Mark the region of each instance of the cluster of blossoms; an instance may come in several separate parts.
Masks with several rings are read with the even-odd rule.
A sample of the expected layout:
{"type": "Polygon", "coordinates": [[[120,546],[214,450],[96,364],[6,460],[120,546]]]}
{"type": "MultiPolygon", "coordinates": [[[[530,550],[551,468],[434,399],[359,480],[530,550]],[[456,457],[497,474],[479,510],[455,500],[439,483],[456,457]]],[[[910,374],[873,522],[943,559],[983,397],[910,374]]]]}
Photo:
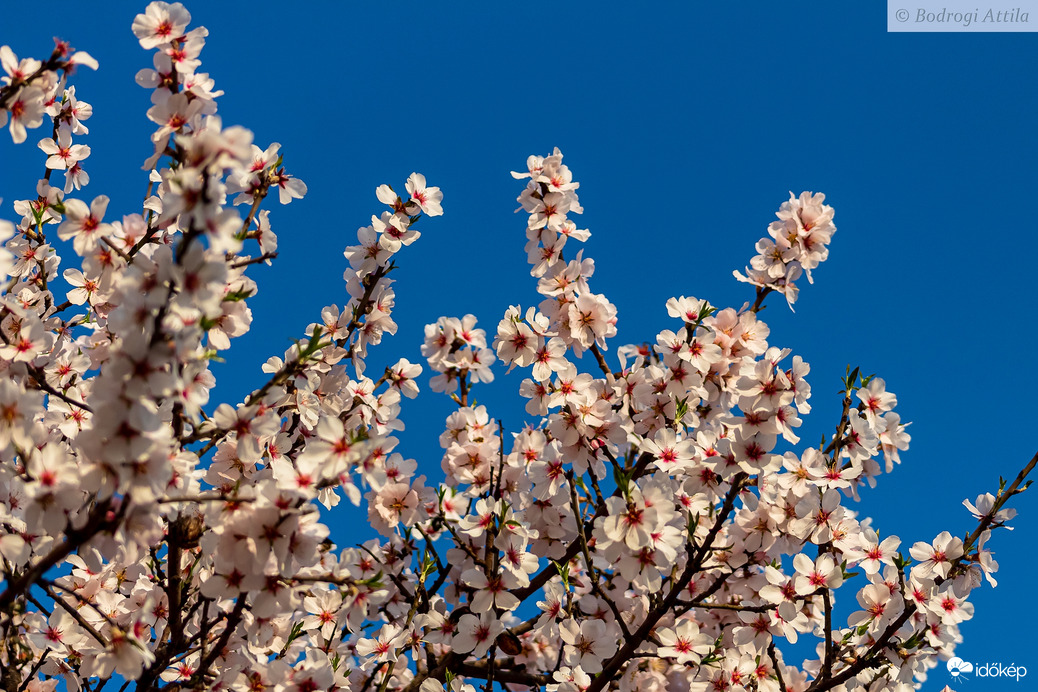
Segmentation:
{"type": "MultiPolygon", "coordinates": [[[[562,362],[560,347],[571,349],[578,358],[585,349],[605,348],[605,340],[616,335],[616,307],[603,296],[590,292],[588,280],[594,273],[594,260],[582,259],[582,252],[577,252],[575,259],[565,263],[563,249],[568,239],[584,242],[591,236],[587,230],[579,230],[567,216],[568,212],[583,213],[575,190],[579,187],[566,165],[562,164],[562,153],[556,148],[551,157],[530,156],[527,161],[528,173],[511,173],[515,179],[531,178],[520,198],[521,207],[529,213],[526,250],[532,266],[531,275],[538,279],[537,291],[546,298],[540,306],[543,317],[535,318],[543,331],[545,327],[560,338],[544,352],[534,346],[532,339],[524,348],[516,347],[518,359],[512,359],[517,364],[525,366],[531,355],[543,366],[556,370],[555,365],[562,362]]],[[[520,324],[519,316],[509,314],[505,319],[520,324]]],[[[517,328],[517,332],[525,336],[529,330],[517,328]]],[[[528,325],[531,330],[537,325],[528,325]]]]}
{"type": "Polygon", "coordinates": [[[796,301],[799,289],[794,282],[805,273],[809,282],[814,283],[811,271],[828,258],[828,245],[836,229],[832,221],[834,212],[832,207],[824,204],[825,195],[820,193],[814,194],[804,191],[799,198],[790,193],[790,200],[782,204],[776,215],[779,220],[771,223],[768,228],[768,236],[758,241],[756,248],[759,254],[751,259],[751,266],[746,268],[746,276],[735,270],[734,275],[740,280],[770,291],[776,291],[783,294],[790,306],[796,301]]]}
{"type": "MultiPolygon", "coordinates": [[[[31,241],[32,226],[44,220],[49,224],[58,218],[49,206],[60,199],[60,194],[50,188],[49,180],[54,170],[65,171],[65,194],[89,182],[89,177],[82,168],[81,161],[89,156],[90,147],[72,143],[72,135],[85,135],[89,130],[81,123],[92,115],[92,106],[77,99],[74,86],[66,88],[68,75],[79,65],[97,69],[97,63],[88,53],[81,51],[73,52],[68,43],[56,40],[54,51],[46,61],[27,58],[20,60],[8,46],[0,46],[0,66],[5,74],[0,77],[0,128],[8,125],[14,143],[23,143],[27,136],[27,128],[38,128],[46,115],[53,121],[52,137],[40,139],[39,146],[48,156],[45,164],[46,174],[37,189],[40,199],[16,203],[15,210],[24,217],[19,229],[27,237],[11,240],[15,233],[15,227],[8,221],[0,220],[0,242],[8,241],[0,252],[0,279],[32,267],[42,273],[51,248],[44,243],[31,241]]],[[[56,260],[49,260],[51,265],[56,266],[56,260]]]]}
{"type": "Polygon", "coordinates": [[[494,376],[490,367],[496,360],[494,352],[487,347],[485,330],[475,328],[476,318],[472,315],[466,315],[463,319],[442,317],[434,324],[425,326],[426,339],[421,352],[433,370],[440,373],[429,382],[433,391],[452,393],[460,387],[461,393],[458,401],[467,396],[468,385],[480,382],[492,383],[494,376]]]}
{"type": "MultiPolygon", "coordinates": [[[[98,64],[87,52],[73,51],[68,43],[56,40],[54,51],[46,61],[29,58],[19,60],[9,46],[0,46],[0,66],[6,74],[0,78],[0,128],[9,124],[11,136],[15,143],[23,143],[27,136],[27,129],[38,128],[43,122],[44,116],[50,116],[55,126],[55,136],[44,151],[72,164],[87,157],[81,150],[71,151],[71,146],[63,148],[49,148],[60,141],[70,142],[70,134],[86,134],[87,130],[78,121],[89,117],[92,111],[87,104],[77,103],[73,89],[64,89],[68,76],[78,64],[97,70],[98,64]],[[65,137],[61,140],[56,136],[63,132],[65,137]]],[[[63,170],[71,166],[60,166],[48,159],[47,168],[63,170]]]]}
{"type": "Polygon", "coordinates": [[[100,690],[113,675],[134,681],[138,690],[475,692],[475,685],[568,692],[659,690],[798,692],[907,690],[959,642],[958,624],[972,616],[969,592],[997,569],[985,542],[1014,515],[1004,504],[1021,490],[1034,459],[1013,483],[966,505],[978,523],[963,539],[946,532],[906,548],[847,506],[865,486],[891,470],[910,441],[882,378],[846,373],[841,416],[831,439],[798,451],[800,418],[810,412],[809,365],[774,345],[757,313],[772,290],[795,299],[793,280],[825,259],[833,211],[809,192],[784,204],[750,271],[757,299],[738,311],[682,295],[666,303],[672,324],[647,345],[618,346],[613,365],[606,356],[616,332],[617,308],[590,288],[593,260],[564,257],[566,242],[589,239],[567,216],[581,212],[572,175],[559,152],[529,159],[520,203],[528,215],[526,248],[542,301],[537,307],[508,307],[491,341],[471,314],[427,325],[421,353],[434,372],[430,385],[457,403],[441,434],[443,482],[397,450],[402,400],[418,396],[422,366],[401,358],[373,379],[365,375],[369,350],[397,331],[391,278],[397,254],[419,239],[418,221],[442,214],[442,193],[414,172],[400,194],[384,184],[375,191],[384,208],[346,249],[346,304],[326,306],[298,343],[264,364],[264,382],[238,404],[210,402],[212,360],[251,326],[249,267],[276,259],[277,242],[264,201],[275,188],[282,205],[304,196],[307,187],[285,171],[277,143],[261,150],[247,129],[221,126],[214,80],[198,70],[206,35],[179,3],[152,2],[132,30],[155,60],[136,80],[151,91],[152,153],[145,164],[148,192],[143,208],[106,222],[108,198],[65,198],[88,181],[73,170],[88,152],[70,143],[90,111],[63,82],[71,66],[93,61],[61,44],[49,61],[18,61],[3,47],[0,115],[18,141],[47,114],[55,124],[36,198],[14,202],[22,221],[3,225],[8,281],[0,301],[0,683],[6,691],[100,690]],[[486,407],[469,404],[471,386],[492,381],[495,361],[529,372],[519,388],[533,422],[508,437],[486,407]],[[343,499],[366,509],[377,538],[338,548],[318,506],[333,510],[343,499]],[[837,591],[851,583],[858,606],[844,625],[833,616],[837,591]],[[816,637],[815,657],[787,662],[781,644],[816,637]],[[61,262],[57,249],[75,254],[80,266],[64,270],[65,300],[54,294],[61,262]],[[49,185],[52,170],[67,170],[64,191],[49,185]],[[47,244],[51,225],[64,245],[47,244]]]}

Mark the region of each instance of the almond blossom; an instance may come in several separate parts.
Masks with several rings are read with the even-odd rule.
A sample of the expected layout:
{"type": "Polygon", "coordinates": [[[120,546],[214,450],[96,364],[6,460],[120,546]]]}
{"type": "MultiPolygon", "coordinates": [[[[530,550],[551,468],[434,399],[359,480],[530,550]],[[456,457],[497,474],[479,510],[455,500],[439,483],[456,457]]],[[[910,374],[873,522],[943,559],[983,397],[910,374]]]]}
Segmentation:
{"type": "Polygon", "coordinates": [[[601,672],[603,659],[610,656],[616,651],[617,645],[608,625],[600,620],[586,620],[579,624],[572,620],[565,620],[560,625],[560,635],[565,644],[565,659],[568,665],[578,666],[589,674],[601,672]]]}
{"type": "Polygon", "coordinates": [[[946,578],[955,560],[963,555],[963,545],[960,539],[952,537],[949,532],[945,531],[936,537],[932,544],[918,542],[909,550],[911,557],[920,563],[913,568],[913,574],[923,577],[934,575],[946,578]]]}

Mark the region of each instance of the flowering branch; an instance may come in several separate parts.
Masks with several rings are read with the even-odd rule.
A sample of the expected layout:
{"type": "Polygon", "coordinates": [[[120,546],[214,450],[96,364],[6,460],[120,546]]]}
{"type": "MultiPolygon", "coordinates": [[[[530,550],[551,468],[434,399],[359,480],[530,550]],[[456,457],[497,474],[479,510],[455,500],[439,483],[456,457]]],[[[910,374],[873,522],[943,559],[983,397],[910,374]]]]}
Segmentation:
{"type": "Polygon", "coordinates": [[[404,400],[418,397],[424,366],[402,359],[367,376],[369,353],[396,331],[392,270],[419,236],[418,221],[443,214],[441,191],[413,172],[399,192],[383,184],[374,193],[382,207],[345,250],[345,301],[325,306],[298,342],[263,365],[264,377],[239,404],[210,402],[214,362],[252,325],[253,266],[279,257],[267,200],[288,204],[306,195],[306,184],[287,172],[279,145],[255,146],[252,133],[217,118],[218,88],[198,67],[208,34],[179,3],[153,2],[133,22],[133,33],[153,60],[136,78],[150,92],[151,149],[144,205],[112,221],[106,195],[80,200],[89,148],[79,141],[92,110],[67,82],[73,67],[93,60],[61,44],[48,61],[22,59],[0,46],[0,121],[19,143],[49,115],[52,133],[37,144],[47,158],[33,198],[15,201],[18,225],[0,220],[0,319],[0,523],[2,687],[9,692],[59,684],[100,692],[116,676],[143,691],[194,688],[337,692],[472,692],[519,684],[559,692],[617,689],[827,689],[918,680],[934,655],[952,655],[960,622],[973,614],[967,594],[998,569],[984,543],[1015,514],[1006,503],[1024,489],[1038,454],[1012,484],[965,504],[979,522],[963,542],[946,532],[899,553],[900,538],[879,533],[847,506],[869,482],[892,470],[911,441],[884,380],[848,368],[841,393],[842,412],[832,441],[800,450],[797,429],[810,409],[809,364],[767,341],[771,330],[759,317],[767,296],[780,291],[791,307],[823,260],[836,229],[824,195],[807,192],[783,202],[740,280],[754,285],[754,299],[737,311],[684,295],[666,301],[672,324],[647,344],[614,346],[619,310],[592,286],[596,263],[575,245],[591,238],[577,223],[579,186],[560,152],[528,158],[522,194],[527,256],[540,303],[509,307],[489,337],[472,314],[426,324],[421,353],[431,371],[430,387],[455,401],[439,440],[444,454],[438,467],[407,458],[397,438],[404,400]],[[506,430],[472,394],[492,382],[497,364],[524,371],[519,390],[532,422],[506,430]],[[364,509],[373,537],[336,541],[324,519],[344,500],[364,509]],[[780,644],[815,634],[822,640],[818,660],[786,663],[780,644]],[[857,576],[859,605],[843,628],[835,620],[836,591],[857,576]],[[53,171],[65,171],[65,188],[52,187],[53,171]]]}

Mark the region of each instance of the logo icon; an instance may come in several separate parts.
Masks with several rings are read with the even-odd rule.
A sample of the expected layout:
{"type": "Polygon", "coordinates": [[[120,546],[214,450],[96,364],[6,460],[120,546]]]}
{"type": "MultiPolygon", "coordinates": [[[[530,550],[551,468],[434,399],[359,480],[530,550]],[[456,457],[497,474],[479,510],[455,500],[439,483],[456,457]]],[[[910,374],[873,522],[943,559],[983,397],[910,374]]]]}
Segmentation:
{"type": "Polygon", "coordinates": [[[953,657],[947,661],[947,668],[949,672],[953,677],[957,678],[962,674],[974,672],[974,667],[972,663],[965,661],[958,657],[953,657]]]}

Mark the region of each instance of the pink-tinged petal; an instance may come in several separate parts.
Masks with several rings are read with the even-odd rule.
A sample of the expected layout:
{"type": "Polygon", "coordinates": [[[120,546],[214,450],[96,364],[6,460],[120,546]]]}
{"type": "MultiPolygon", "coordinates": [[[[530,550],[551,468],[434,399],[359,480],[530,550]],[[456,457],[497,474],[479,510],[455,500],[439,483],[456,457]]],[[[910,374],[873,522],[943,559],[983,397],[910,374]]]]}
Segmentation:
{"type": "Polygon", "coordinates": [[[153,89],[157,87],[161,84],[161,79],[158,73],[154,70],[145,68],[138,71],[135,77],[136,83],[140,86],[153,89]]]}
{"type": "Polygon", "coordinates": [[[396,193],[387,185],[383,184],[376,189],[376,196],[381,203],[391,206],[394,206],[398,197],[396,193]]]}
{"type": "Polygon", "coordinates": [[[26,137],[26,129],[20,120],[16,119],[11,119],[10,130],[12,139],[15,144],[19,144],[25,141],[26,137]]]}
{"type": "Polygon", "coordinates": [[[90,214],[90,210],[82,200],[76,199],[69,200],[65,200],[64,204],[66,212],[66,216],[71,220],[79,220],[85,218],[90,214]]]}
{"type": "Polygon", "coordinates": [[[94,199],[90,206],[90,214],[99,220],[103,217],[109,203],[109,197],[105,195],[100,195],[94,199]]]}
{"type": "Polygon", "coordinates": [[[9,47],[5,45],[0,47],[0,65],[9,75],[16,69],[19,62],[15,53],[9,47]]]}
{"type": "Polygon", "coordinates": [[[416,172],[411,174],[408,180],[408,191],[413,193],[416,189],[421,190],[426,188],[426,179],[424,175],[416,172]]]}
{"type": "Polygon", "coordinates": [[[90,68],[96,71],[99,66],[98,61],[85,51],[78,51],[73,54],[69,60],[70,64],[82,65],[90,68]]]}

